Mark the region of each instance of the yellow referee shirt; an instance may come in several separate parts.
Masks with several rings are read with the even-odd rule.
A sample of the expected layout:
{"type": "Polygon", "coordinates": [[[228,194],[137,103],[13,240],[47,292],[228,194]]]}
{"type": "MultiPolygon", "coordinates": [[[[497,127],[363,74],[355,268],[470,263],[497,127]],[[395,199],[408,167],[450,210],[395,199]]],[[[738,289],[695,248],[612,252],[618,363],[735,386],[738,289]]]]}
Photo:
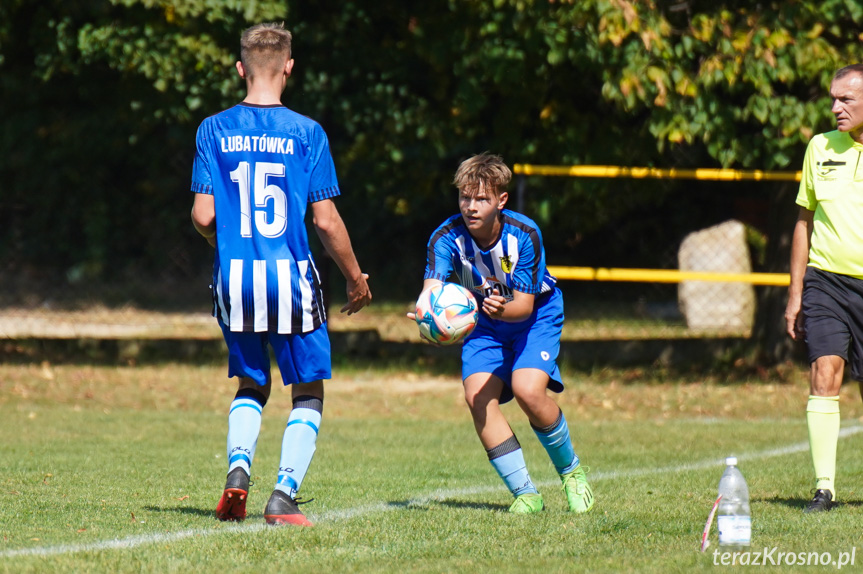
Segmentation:
{"type": "Polygon", "coordinates": [[[804,160],[802,178],[796,203],[814,213],[814,218],[809,256],[809,265],[822,270],[863,279],[863,156],[863,144],[856,143],[846,132],[833,131],[813,137],[807,148],[804,160]]]}

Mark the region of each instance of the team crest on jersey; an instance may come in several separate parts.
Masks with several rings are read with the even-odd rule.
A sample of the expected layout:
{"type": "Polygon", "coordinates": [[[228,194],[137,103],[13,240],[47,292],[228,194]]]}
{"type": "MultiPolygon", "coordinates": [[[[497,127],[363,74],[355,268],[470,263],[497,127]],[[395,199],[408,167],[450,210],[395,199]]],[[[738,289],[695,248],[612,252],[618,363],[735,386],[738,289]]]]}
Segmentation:
{"type": "Polygon", "coordinates": [[[511,273],[513,268],[513,264],[511,259],[509,255],[505,255],[500,257],[501,267],[502,271],[507,274],[511,273]]]}

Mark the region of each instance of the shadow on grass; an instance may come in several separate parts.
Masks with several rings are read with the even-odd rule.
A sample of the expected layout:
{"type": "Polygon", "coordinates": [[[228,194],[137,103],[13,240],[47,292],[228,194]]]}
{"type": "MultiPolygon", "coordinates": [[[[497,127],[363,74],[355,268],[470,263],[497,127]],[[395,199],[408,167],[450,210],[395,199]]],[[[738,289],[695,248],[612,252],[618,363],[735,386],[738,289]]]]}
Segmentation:
{"type": "Polygon", "coordinates": [[[168,507],[150,506],[144,506],[145,510],[153,512],[162,512],[160,513],[171,512],[181,514],[199,516],[212,516],[215,520],[215,510],[209,507],[205,509],[185,506],[168,507]]]}
{"type": "Polygon", "coordinates": [[[496,504],[492,503],[483,503],[454,500],[432,500],[419,503],[414,500],[408,500],[406,501],[392,501],[388,502],[388,506],[405,509],[427,511],[430,505],[434,504],[459,509],[470,509],[488,511],[506,511],[509,507],[509,505],[496,504]]]}
{"type": "MultiPolygon", "coordinates": [[[[222,339],[88,338],[84,337],[68,339],[32,337],[0,340],[0,361],[15,364],[26,364],[43,361],[59,364],[81,364],[132,365],[159,364],[172,361],[199,364],[223,364],[228,357],[222,339]]],[[[732,358],[744,356],[750,342],[744,338],[706,338],[629,340],[592,340],[562,341],[558,362],[565,368],[578,371],[588,371],[601,366],[625,367],[650,366],[666,369],[689,371],[732,364],[732,358]]],[[[440,373],[460,375],[460,346],[438,347],[418,342],[396,342],[382,340],[375,329],[329,333],[333,355],[333,366],[337,369],[348,367],[353,369],[390,367],[394,369],[424,372],[431,368],[440,373]]]]}
{"type": "MultiPolygon", "coordinates": [[[[759,502],[784,506],[802,511],[806,508],[811,499],[810,498],[786,497],[772,497],[768,498],[753,498],[751,502],[759,502]]],[[[863,507],[863,500],[851,500],[847,501],[839,501],[834,504],[834,510],[844,507],[855,508],[863,507]]]]}
{"type": "Polygon", "coordinates": [[[466,501],[448,500],[438,502],[442,505],[453,508],[460,508],[482,510],[487,510],[504,512],[509,509],[510,504],[482,503],[470,502],[466,501]]]}

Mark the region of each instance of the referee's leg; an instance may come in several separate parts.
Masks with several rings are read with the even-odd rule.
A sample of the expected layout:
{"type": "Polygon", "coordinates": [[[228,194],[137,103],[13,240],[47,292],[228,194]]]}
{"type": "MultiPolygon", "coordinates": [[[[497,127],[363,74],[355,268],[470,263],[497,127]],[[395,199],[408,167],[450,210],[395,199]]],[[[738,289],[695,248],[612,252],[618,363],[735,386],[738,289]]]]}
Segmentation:
{"type": "Polygon", "coordinates": [[[809,513],[829,510],[836,498],[835,481],[835,469],[840,425],[839,394],[843,378],[845,362],[843,358],[836,355],[825,355],[817,358],[810,366],[810,393],[807,405],[807,421],[811,454],[815,473],[815,495],[805,511],[809,513]]]}

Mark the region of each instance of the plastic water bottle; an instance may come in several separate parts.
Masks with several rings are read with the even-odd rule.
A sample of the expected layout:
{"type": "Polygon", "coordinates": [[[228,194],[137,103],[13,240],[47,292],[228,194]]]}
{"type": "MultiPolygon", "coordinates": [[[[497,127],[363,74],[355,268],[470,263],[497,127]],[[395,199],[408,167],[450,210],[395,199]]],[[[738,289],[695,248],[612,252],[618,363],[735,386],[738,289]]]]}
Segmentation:
{"type": "Polygon", "coordinates": [[[718,515],[719,545],[726,550],[738,550],[748,549],[751,541],[751,520],[748,488],[744,478],[737,466],[737,457],[729,457],[725,460],[727,466],[719,482],[718,494],[722,496],[717,511],[718,515]]]}

